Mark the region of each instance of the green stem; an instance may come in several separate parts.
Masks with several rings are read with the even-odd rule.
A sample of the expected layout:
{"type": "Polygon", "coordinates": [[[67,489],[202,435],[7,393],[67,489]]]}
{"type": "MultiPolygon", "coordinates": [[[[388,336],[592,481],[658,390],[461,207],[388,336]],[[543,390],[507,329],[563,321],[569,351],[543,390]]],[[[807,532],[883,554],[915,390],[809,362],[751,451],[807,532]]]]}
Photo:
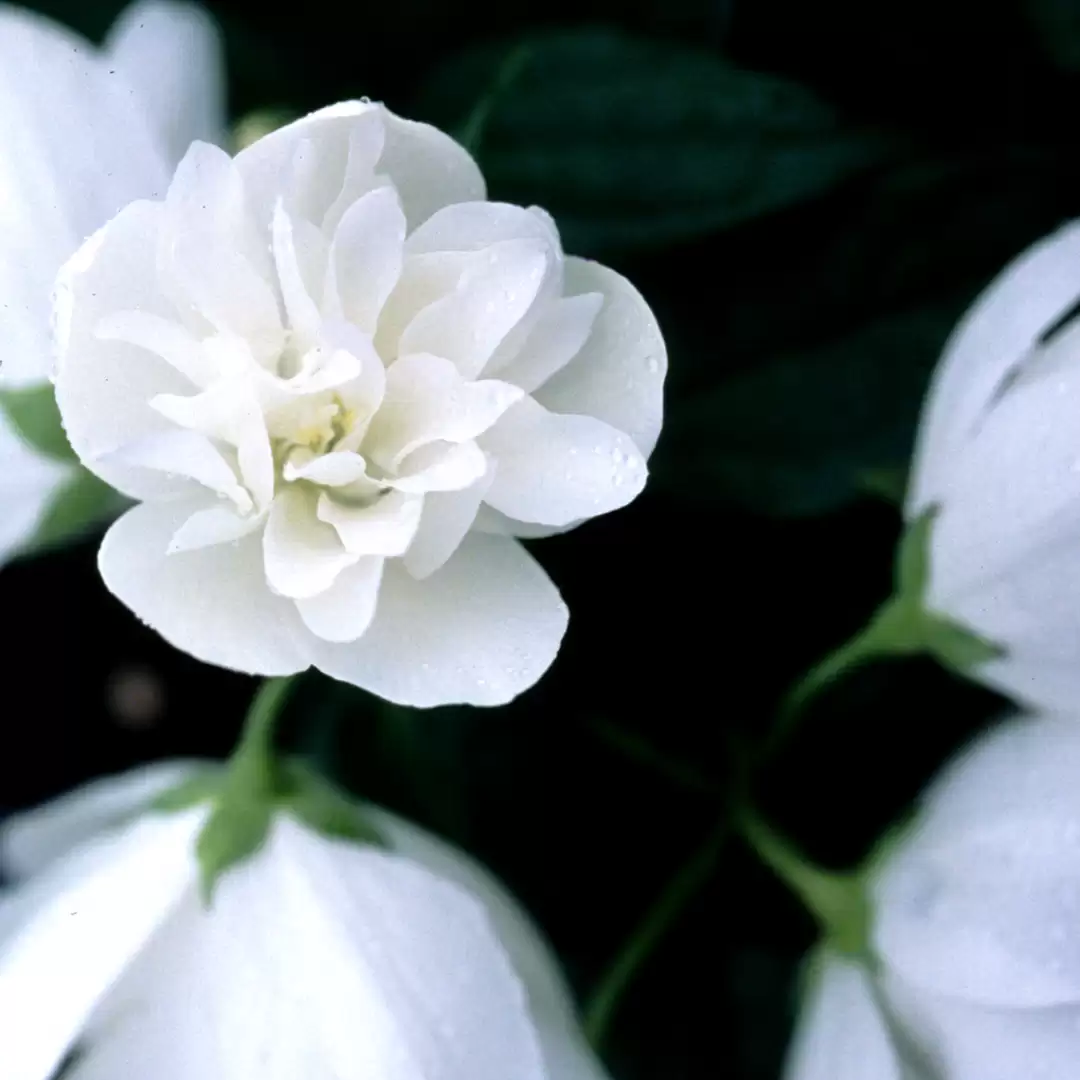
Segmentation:
{"type": "Polygon", "coordinates": [[[295,682],[295,677],[267,679],[258,689],[248,710],[239,742],[228,763],[228,783],[238,786],[249,792],[255,790],[269,793],[273,785],[275,772],[273,744],[276,721],[295,682]]]}
{"type": "Polygon", "coordinates": [[[704,842],[669,882],[615,958],[592,995],[584,1011],[583,1029],[591,1045],[598,1051],[602,1045],[614,1015],[628,987],[690,901],[710,877],[730,830],[726,819],[717,825],[704,842]]]}
{"type": "Polygon", "coordinates": [[[520,42],[509,52],[500,65],[488,90],[472,110],[460,129],[458,140],[472,155],[477,155],[491,114],[498,100],[519,76],[528,61],[532,48],[528,42],[520,42]]]}
{"type": "Polygon", "coordinates": [[[867,950],[869,908],[863,885],[857,876],[826,871],[812,863],[750,809],[744,808],[736,815],[740,833],[752,849],[789,888],[815,917],[830,945],[847,955],[863,955],[867,950]]]}
{"type": "Polygon", "coordinates": [[[691,765],[665,755],[643,737],[600,718],[595,718],[589,723],[592,730],[602,739],[627,758],[661,775],[673,785],[701,795],[714,796],[720,794],[720,788],[691,765]]]}

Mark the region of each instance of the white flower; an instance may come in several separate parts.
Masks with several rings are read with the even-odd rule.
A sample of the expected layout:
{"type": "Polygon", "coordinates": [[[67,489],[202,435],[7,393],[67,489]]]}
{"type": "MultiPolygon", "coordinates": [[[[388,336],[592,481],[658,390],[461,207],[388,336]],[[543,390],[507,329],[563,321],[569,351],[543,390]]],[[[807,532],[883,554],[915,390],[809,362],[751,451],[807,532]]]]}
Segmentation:
{"type": "Polygon", "coordinates": [[[942,508],[932,530],[928,605],[964,623],[1007,652],[972,674],[1028,704],[1051,709],[1074,709],[1080,696],[1080,490],[1080,321],[1056,328],[1080,298],[1080,224],[1071,224],[1021,255],[981,296],[953,334],[934,378],[920,429],[908,503],[911,520],[936,502],[942,508]]]}
{"type": "Polygon", "coordinates": [[[536,681],[555,657],[568,615],[556,589],[515,537],[548,535],[628,503],[641,489],[661,420],[665,348],[650,310],[628,281],[595,263],[562,255],[555,226],[543,211],[484,201],[483,179],[466,151],[434,128],[400,119],[379,105],[355,102],[325,109],[259,140],[235,158],[199,142],[188,151],[163,202],[136,202],[107,225],[71,261],[58,291],[58,399],[68,435],[81,460],[106,481],[142,503],[115,524],[100,549],[100,567],[108,588],[171,643],[208,662],[255,674],[284,675],[312,666],[392,700],[416,706],[504,703],[536,681]]]}
{"type": "MultiPolygon", "coordinates": [[[[64,27],[22,9],[0,5],[0,341],[0,390],[46,384],[52,364],[50,305],[56,273],[83,241],[132,199],[163,193],[176,163],[193,138],[218,138],[224,119],[220,49],[217,32],[208,16],[197,7],[149,0],[126,9],[100,50],[64,27]]],[[[47,458],[25,443],[0,413],[0,561],[31,537],[48,503],[74,471],[69,465],[47,458]]]]}
{"type": "Polygon", "coordinates": [[[605,1074],[579,1033],[570,998],[549,950],[515,901],[484,871],[458,851],[387,813],[368,808],[367,817],[393,848],[385,850],[319,836],[286,815],[278,818],[264,849],[220,878],[210,910],[200,903],[193,845],[207,810],[137,816],[143,804],[186,774],[184,765],[169,763],[96,783],[9,823],[0,833],[3,864],[26,877],[0,905],[0,1076],[5,1080],[49,1080],[62,1061],[74,1055],[64,1080],[297,1080],[603,1080],[605,1074]]]}
{"type": "Polygon", "coordinates": [[[873,964],[864,964],[829,953],[820,958],[809,1003],[794,1041],[786,1077],[795,1080],[1076,1080],[1080,1066],[1080,743],[1080,730],[1074,717],[1016,721],[992,732],[948,770],[929,794],[916,829],[889,852],[874,881],[873,964]]]}

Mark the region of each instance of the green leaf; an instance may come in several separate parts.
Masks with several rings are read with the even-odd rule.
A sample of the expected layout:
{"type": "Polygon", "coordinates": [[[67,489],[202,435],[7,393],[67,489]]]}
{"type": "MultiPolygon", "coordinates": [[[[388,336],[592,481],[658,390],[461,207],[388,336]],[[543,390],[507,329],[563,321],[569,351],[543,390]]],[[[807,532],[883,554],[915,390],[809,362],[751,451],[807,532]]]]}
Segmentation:
{"type": "Polygon", "coordinates": [[[77,461],[76,457],[69,444],[63,428],[53,388],[50,384],[45,383],[24,389],[0,391],[0,406],[18,432],[32,446],[47,456],[63,461],[77,461]]]}
{"type": "Polygon", "coordinates": [[[928,584],[931,552],[930,547],[932,532],[938,512],[938,506],[931,506],[906,528],[897,549],[894,571],[894,584],[897,595],[920,605],[925,595],[928,584]]]}
{"type": "Polygon", "coordinates": [[[385,847],[382,837],[366,818],[360,805],[340,789],[300,762],[293,761],[285,764],[283,788],[280,798],[280,806],[293,814],[312,829],[324,835],[385,847]]]}
{"type": "Polygon", "coordinates": [[[210,815],[198,838],[196,849],[200,870],[201,893],[205,904],[209,908],[218,881],[225,872],[254,855],[265,842],[273,816],[274,807],[271,801],[238,797],[226,792],[210,815]]]}
{"type": "Polygon", "coordinates": [[[127,504],[123,496],[79,465],[76,471],[53,495],[33,536],[24,547],[23,554],[38,554],[76,540],[117,516],[127,504]]]}
{"type": "Polygon", "coordinates": [[[943,665],[960,674],[965,674],[993,660],[1003,657],[1006,652],[1004,648],[982,637],[973,630],[942,616],[927,613],[925,631],[925,649],[943,665]]]}
{"type": "Polygon", "coordinates": [[[569,251],[587,252],[698,237],[705,231],[723,229],[821,195],[852,177],[889,159],[898,148],[892,137],[844,122],[806,87],[767,74],[739,69],[712,53],[667,42],[636,39],[611,30],[594,29],[545,34],[526,41],[527,55],[510,82],[498,76],[518,42],[484,46],[458,55],[439,69],[422,91],[419,112],[447,129],[455,129],[500,86],[486,114],[481,160],[493,197],[527,205],[538,202],[556,216],[569,251]]]}
{"type": "Polygon", "coordinates": [[[864,493],[864,470],[907,461],[925,388],[943,343],[964,304],[957,302],[920,308],[872,322],[831,343],[796,354],[779,357],[671,405],[669,427],[652,462],[652,484],[692,501],[734,503],[770,515],[812,515],[836,510],[864,493]]]}

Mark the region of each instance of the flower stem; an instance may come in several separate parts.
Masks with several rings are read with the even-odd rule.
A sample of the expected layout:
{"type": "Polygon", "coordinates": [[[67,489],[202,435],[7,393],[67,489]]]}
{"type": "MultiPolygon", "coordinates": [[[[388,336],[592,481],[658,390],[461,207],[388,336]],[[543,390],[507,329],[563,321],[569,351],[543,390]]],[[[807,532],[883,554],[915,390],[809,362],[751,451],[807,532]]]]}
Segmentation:
{"type": "Polygon", "coordinates": [[[710,877],[730,830],[726,817],[713,830],[666,886],[612,962],[593,993],[584,1011],[583,1029],[591,1045],[599,1051],[615,1013],[629,985],[693,897],[710,877]]]}
{"type": "Polygon", "coordinates": [[[273,746],[276,721],[295,682],[295,677],[267,679],[257,690],[247,713],[239,742],[228,763],[229,783],[240,787],[249,792],[269,793],[273,785],[275,772],[273,746]]]}
{"type": "Polygon", "coordinates": [[[473,155],[477,155],[492,112],[496,104],[519,76],[530,58],[532,47],[528,42],[519,42],[504,58],[498,68],[491,84],[483,96],[476,104],[463,124],[458,135],[459,142],[473,155]]]}
{"type": "Polygon", "coordinates": [[[862,881],[857,876],[826,871],[815,865],[751,810],[744,807],[737,815],[738,829],[748,845],[802,902],[818,921],[823,933],[833,947],[846,954],[859,956],[866,954],[869,931],[869,906],[862,881]]]}

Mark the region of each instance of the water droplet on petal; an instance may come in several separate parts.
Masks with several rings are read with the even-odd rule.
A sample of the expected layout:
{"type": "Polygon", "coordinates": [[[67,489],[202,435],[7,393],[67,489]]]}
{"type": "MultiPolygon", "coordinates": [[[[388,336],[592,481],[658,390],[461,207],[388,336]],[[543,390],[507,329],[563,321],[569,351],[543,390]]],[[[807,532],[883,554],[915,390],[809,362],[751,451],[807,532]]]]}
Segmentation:
{"type": "Polygon", "coordinates": [[[649,357],[647,364],[647,369],[650,374],[656,374],[659,370],[660,365],[658,359],[655,357],[649,357]]]}

